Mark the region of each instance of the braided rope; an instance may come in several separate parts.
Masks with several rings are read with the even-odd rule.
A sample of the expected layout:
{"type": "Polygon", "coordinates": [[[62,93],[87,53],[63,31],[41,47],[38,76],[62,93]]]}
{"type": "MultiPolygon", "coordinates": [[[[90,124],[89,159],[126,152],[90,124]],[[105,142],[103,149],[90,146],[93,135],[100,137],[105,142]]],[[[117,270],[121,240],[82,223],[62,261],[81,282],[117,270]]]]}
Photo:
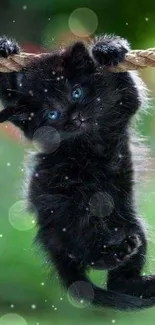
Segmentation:
{"type": "MultiPolygon", "coordinates": [[[[110,67],[109,70],[115,72],[124,72],[130,70],[135,70],[142,69],[148,67],[155,67],[155,48],[149,48],[151,49],[141,50],[132,50],[128,53],[127,54],[124,61],[116,67],[110,67]]],[[[0,58],[0,72],[8,72],[19,71],[33,60],[44,56],[49,55],[50,54],[43,53],[39,54],[25,53],[23,52],[22,54],[9,56],[8,58],[0,58]]]]}

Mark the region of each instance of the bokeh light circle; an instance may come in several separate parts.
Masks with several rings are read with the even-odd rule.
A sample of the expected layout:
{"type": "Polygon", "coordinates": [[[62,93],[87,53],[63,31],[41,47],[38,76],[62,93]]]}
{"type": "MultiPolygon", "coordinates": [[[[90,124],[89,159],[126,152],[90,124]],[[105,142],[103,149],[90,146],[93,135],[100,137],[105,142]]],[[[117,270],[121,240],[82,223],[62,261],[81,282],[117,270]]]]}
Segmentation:
{"type": "Polygon", "coordinates": [[[17,314],[11,313],[7,314],[6,314],[0,317],[0,325],[28,325],[25,319],[21,316],[17,314]]]}
{"type": "Polygon", "coordinates": [[[3,234],[1,232],[0,235],[0,255],[4,253],[6,248],[6,240],[3,234]]]}
{"type": "Polygon", "coordinates": [[[31,229],[35,227],[36,224],[35,217],[34,215],[29,213],[26,211],[27,201],[25,200],[19,200],[12,205],[9,210],[9,221],[13,228],[20,231],[26,231],[31,229]]]}
{"type": "Polygon", "coordinates": [[[89,36],[95,32],[97,28],[98,24],[98,18],[95,12],[88,8],[76,8],[71,14],[69,18],[69,26],[73,34],[74,34],[79,37],[85,37],[89,36]]]}
{"type": "Polygon", "coordinates": [[[35,131],[35,132],[33,136],[33,144],[37,151],[42,152],[48,153],[53,152],[59,148],[61,142],[61,138],[59,132],[54,128],[50,126],[44,126],[39,128],[35,131]]]}
{"type": "Polygon", "coordinates": [[[94,193],[89,202],[89,208],[90,212],[93,216],[97,216],[98,217],[103,218],[110,215],[113,212],[114,208],[114,201],[112,197],[109,193],[99,191],[101,192],[98,192],[94,193]]]}
{"type": "Polygon", "coordinates": [[[91,284],[84,281],[75,281],[69,288],[67,294],[68,299],[71,304],[75,307],[80,308],[84,308],[90,306],[94,298],[94,292],[93,288],[91,284]]]}

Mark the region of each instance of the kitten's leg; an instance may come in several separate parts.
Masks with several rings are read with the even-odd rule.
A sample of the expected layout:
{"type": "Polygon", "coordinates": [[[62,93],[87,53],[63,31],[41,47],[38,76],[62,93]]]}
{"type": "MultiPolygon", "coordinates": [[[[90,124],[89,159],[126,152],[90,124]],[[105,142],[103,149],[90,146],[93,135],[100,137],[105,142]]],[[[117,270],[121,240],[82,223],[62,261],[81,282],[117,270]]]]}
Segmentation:
{"type": "Polygon", "coordinates": [[[113,307],[120,310],[127,310],[138,309],[151,306],[155,304],[155,298],[147,299],[140,299],[139,297],[135,297],[131,295],[125,295],[121,293],[114,290],[107,290],[98,287],[91,282],[87,277],[85,273],[85,268],[71,259],[67,255],[65,250],[59,250],[59,252],[53,254],[53,251],[51,255],[53,261],[56,266],[58,273],[63,284],[71,295],[75,297],[80,303],[83,299],[96,306],[102,306],[113,307]]]}
{"type": "Polygon", "coordinates": [[[70,256],[66,245],[59,233],[52,228],[52,232],[51,234],[49,222],[46,226],[45,220],[47,219],[45,210],[43,215],[39,217],[39,220],[43,220],[44,222],[39,232],[38,237],[40,241],[43,245],[45,250],[48,254],[51,259],[54,263],[56,267],[61,280],[63,284],[69,293],[80,300],[85,300],[97,306],[113,307],[122,310],[127,310],[140,308],[147,307],[151,306],[155,304],[155,297],[148,299],[141,299],[132,295],[127,295],[122,293],[115,290],[106,290],[102,288],[98,287],[90,281],[86,274],[86,267],[79,260],[75,255],[74,259],[70,256]]]}
{"type": "Polygon", "coordinates": [[[129,50],[129,45],[127,41],[119,37],[115,36],[107,36],[96,39],[90,50],[92,56],[95,60],[96,64],[96,68],[100,71],[101,75],[104,73],[109,83],[109,94],[112,89],[110,85],[114,85],[112,84],[115,83],[115,92],[113,89],[114,97],[117,93],[117,100],[113,108],[114,115],[113,118],[110,116],[109,124],[110,132],[114,132],[114,138],[116,134],[116,127],[121,131],[140,107],[140,106],[146,98],[146,89],[140,78],[133,72],[123,72],[117,73],[109,71],[106,67],[112,66],[110,67],[116,66],[123,61],[126,55],[129,50]]]}
{"type": "Polygon", "coordinates": [[[128,41],[117,36],[105,36],[103,37],[96,38],[94,43],[92,47],[92,54],[95,59],[100,65],[111,66],[115,66],[124,60],[126,54],[129,50],[129,46],[128,41]]]}
{"type": "Polygon", "coordinates": [[[135,296],[146,298],[150,298],[154,296],[155,296],[155,276],[140,276],[145,261],[146,247],[146,240],[143,234],[141,234],[141,240],[142,244],[139,248],[138,252],[129,259],[126,263],[114,270],[108,272],[108,282],[107,286],[109,290],[111,290],[135,296]]]}

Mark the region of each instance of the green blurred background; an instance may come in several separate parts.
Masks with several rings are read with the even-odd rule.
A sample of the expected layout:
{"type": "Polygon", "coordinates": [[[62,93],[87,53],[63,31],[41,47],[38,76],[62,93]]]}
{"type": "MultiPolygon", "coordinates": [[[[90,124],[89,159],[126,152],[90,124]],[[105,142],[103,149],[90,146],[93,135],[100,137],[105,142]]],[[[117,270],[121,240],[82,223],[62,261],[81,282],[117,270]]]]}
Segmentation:
{"type": "MultiPolygon", "coordinates": [[[[19,132],[7,124],[0,127],[0,209],[1,213],[0,222],[0,325],[41,325],[56,324],[77,325],[92,324],[96,325],[105,324],[146,324],[154,324],[155,314],[155,308],[139,312],[125,313],[107,309],[97,310],[90,308],[79,308],[67,296],[60,286],[54,268],[50,274],[46,258],[39,248],[32,243],[36,232],[34,216],[29,216],[22,212],[20,197],[22,189],[23,175],[23,163],[25,152],[30,146],[21,140],[19,132]]],[[[48,50],[53,47],[63,44],[76,37],[93,37],[93,33],[114,33],[129,39],[133,48],[155,47],[155,0],[132,0],[128,2],[121,0],[31,0],[24,1],[20,0],[0,0],[0,34],[14,37],[18,40],[24,50],[31,52],[38,52],[48,50]]],[[[141,171],[140,180],[138,186],[138,201],[139,209],[149,225],[149,244],[148,261],[144,271],[146,273],[155,272],[155,210],[154,206],[155,196],[155,163],[154,159],[155,151],[155,111],[153,98],[155,97],[155,69],[147,69],[140,74],[150,89],[151,105],[149,113],[144,115],[137,126],[142,135],[147,136],[147,143],[151,148],[148,158],[150,167],[141,171]]],[[[104,284],[105,276],[102,272],[93,272],[92,277],[99,285],[104,284]]]]}

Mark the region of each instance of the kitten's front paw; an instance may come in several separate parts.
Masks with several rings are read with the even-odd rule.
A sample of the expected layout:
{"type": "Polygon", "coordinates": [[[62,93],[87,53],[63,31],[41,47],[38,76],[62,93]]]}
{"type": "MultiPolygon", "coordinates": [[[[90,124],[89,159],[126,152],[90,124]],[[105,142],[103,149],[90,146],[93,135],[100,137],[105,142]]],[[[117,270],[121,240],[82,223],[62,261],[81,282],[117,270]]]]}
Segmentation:
{"type": "Polygon", "coordinates": [[[7,37],[0,37],[0,57],[2,57],[6,58],[10,55],[18,54],[20,51],[20,49],[17,43],[15,43],[17,42],[10,39],[5,38],[7,37]]]}
{"type": "Polygon", "coordinates": [[[127,52],[129,51],[129,45],[127,41],[126,40],[116,36],[117,37],[110,37],[106,36],[104,37],[99,39],[96,43],[92,49],[92,53],[95,59],[100,65],[111,66],[115,66],[123,61],[127,52]]]}

